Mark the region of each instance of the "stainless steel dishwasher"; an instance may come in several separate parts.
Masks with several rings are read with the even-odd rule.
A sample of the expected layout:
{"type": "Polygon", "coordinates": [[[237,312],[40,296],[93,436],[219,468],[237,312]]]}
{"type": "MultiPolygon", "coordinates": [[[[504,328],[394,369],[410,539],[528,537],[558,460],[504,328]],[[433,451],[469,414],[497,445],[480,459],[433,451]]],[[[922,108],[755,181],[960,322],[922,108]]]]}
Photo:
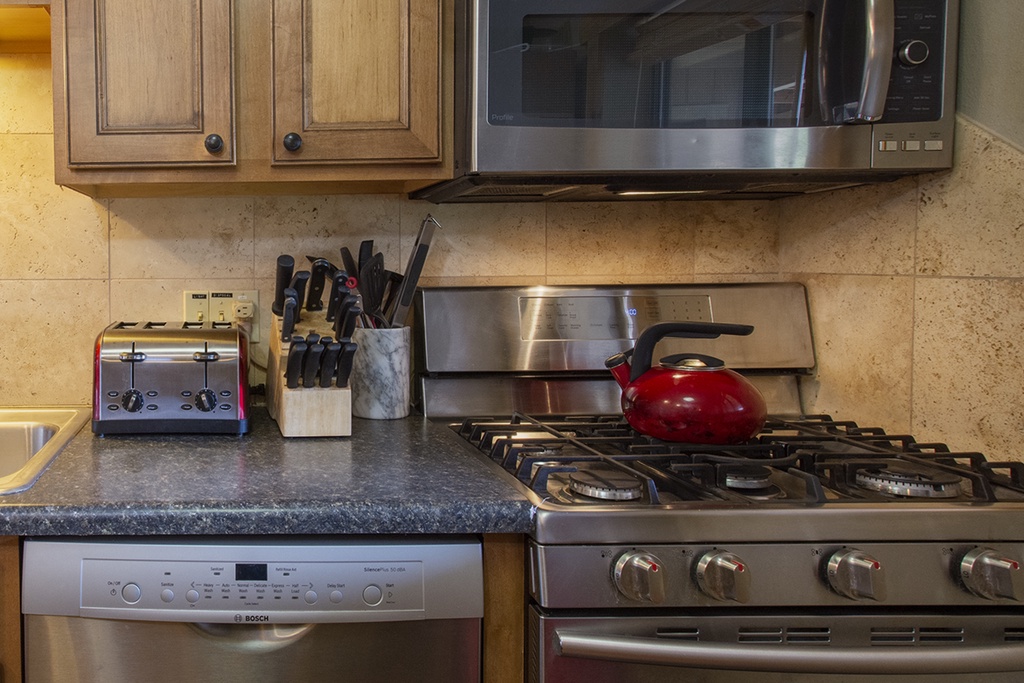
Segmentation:
{"type": "Polygon", "coordinates": [[[292,539],[191,537],[160,539],[27,539],[24,544],[22,603],[25,634],[25,679],[28,683],[59,682],[268,681],[478,681],[480,677],[480,630],[483,607],[481,545],[472,537],[376,539],[319,538],[292,539]]]}

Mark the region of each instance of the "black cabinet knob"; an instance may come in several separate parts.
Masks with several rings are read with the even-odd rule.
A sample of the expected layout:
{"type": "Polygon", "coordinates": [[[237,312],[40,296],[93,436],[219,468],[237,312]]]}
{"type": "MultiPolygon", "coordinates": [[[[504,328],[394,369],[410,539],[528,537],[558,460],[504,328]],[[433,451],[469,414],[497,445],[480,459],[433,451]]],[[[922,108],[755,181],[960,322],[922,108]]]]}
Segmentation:
{"type": "Polygon", "coordinates": [[[214,134],[210,134],[205,139],[204,144],[207,151],[212,154],[218,154],[224,150],[224,140],[220,135],[214,134]]]}
{"type": "Polygon", "coordinates": [[[286,150],[294,152],[298,150],[302,145],[302,139],[299,134],[292,132],[285,135],[283,139],[283,144],[286,150]]]}

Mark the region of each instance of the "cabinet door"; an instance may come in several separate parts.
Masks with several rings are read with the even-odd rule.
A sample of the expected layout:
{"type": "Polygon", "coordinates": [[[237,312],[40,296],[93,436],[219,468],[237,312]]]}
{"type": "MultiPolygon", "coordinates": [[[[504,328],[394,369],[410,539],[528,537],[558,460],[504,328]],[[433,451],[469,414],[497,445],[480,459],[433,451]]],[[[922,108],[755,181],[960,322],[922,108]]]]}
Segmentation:
{"type": "Polygon", "coordinates": [[[438,163],[441,157],[440,128],[440,0],[274,0],[273,38],[274,120],[273,163],[438,163]]]}
{"type": "Polygon", "coordinates": [[[162,0],[153,3],[134,0],[64,0],[67,133],[70,166],[177,166],[234,164],[231,0],[162,0]]]}

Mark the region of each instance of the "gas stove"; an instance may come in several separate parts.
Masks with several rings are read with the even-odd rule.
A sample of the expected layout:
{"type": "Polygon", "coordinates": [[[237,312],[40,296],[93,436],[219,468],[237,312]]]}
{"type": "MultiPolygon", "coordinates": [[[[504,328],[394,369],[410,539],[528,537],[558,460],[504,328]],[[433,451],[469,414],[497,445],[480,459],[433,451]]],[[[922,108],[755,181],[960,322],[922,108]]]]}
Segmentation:
{"type": "Polygon", "coordinates": [[[664,442],[635,432],[620,415],[536,417],[517,413],[507,419],[467,418],[455,427],[458,433],[528,487],[543,507],[554,509],[601,505],[613,508],[647,506],[674,509],[764,505],[821,507],[826,504],[890,503],[935,501],[987,503],[1024,500],[1024,463],[990,463],[980,453],[954,453],[944,444],[918,442],[908,435],[888,435],[880,428],[863,428],[851,421],[837,421],[826,415],[770,419],[755,440],[737,445],[715,446],[664,442]]]}
{"type": "Polygon", "coordinates": [[[824,676],[841,683],[868,683],[901,674],[908,683],[1023,680],[1024,664],[1024,466],[842,419],[802,413],[800,378],[813,374],[815,362],[805,291],[798,284],[692,285],[611,288],[557,287],[424,290],[417,305],[417,395],[424,414],[446,422],[468,453],[487,460],[526,495],[536,509],[527,545],[528,680],[605,682],[662,681],[809,683],[824,676]],[[754,325],[750,337],[659,341],[662,354],[690,351],[717,356],[759,387],[771,413],[760,434],[740,444],[716,445],[665,442],[638,433],[625,422],[619,406],[620,393],[603,360],[630,348],[648,324],[677,319],[754,325]]]}

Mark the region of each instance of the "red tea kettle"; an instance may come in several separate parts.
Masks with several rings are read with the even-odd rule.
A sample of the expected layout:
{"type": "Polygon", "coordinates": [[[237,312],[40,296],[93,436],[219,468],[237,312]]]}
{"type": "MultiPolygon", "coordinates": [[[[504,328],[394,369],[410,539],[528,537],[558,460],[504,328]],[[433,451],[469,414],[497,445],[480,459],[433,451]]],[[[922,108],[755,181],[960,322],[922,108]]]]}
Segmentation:
{"type": "Polygon", "coordinates": [[[727,368],[720,359],[696,353],[675,354],[661,359],[658,367],[651,367],[654,347],[663,337],[716,338],[722,334],[749,335],[753,330],[753,326],[719,323],[665,322],[652,325],[643,331],[634,348],[608,358],[605,363],[622,389],[621,405],[626,420],[637,432],[666,441],[711,444],[731,444],[744,442],[757,434],[765,424],[767,407],[763,396],[747,379],[727,368]]]}

